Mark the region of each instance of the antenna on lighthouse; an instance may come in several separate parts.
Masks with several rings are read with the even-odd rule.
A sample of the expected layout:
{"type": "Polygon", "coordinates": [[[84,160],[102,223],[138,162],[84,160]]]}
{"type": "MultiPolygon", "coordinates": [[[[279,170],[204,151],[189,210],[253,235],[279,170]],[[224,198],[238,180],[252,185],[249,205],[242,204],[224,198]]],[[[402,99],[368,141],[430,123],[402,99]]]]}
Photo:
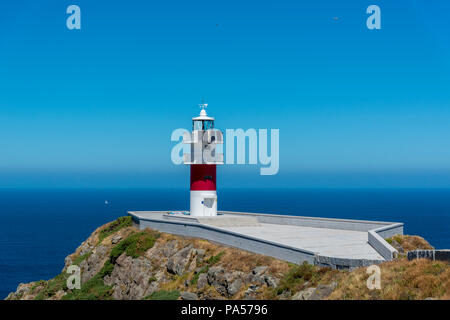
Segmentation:
{"type": "Polygon", "coordinates": [[[199,106],[201,109],[200,115],[205,115],[206,117],[206,111],[205,109],[207,108],[208,104],[203,102],[205,101],[202,99],[202,103],[200,104],[199,105],[199,106]]]}

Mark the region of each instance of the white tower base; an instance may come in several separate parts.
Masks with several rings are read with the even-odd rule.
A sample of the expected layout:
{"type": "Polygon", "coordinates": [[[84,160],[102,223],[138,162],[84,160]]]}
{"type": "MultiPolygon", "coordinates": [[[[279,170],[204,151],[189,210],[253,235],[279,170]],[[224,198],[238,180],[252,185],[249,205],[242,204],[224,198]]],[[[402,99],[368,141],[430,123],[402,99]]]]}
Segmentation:
{"type": "Polygon", "coordinates": [[[190,191],[190,216],[217,216],[217,195],[216,191],[211,190],[209,191],[190,191]]]}

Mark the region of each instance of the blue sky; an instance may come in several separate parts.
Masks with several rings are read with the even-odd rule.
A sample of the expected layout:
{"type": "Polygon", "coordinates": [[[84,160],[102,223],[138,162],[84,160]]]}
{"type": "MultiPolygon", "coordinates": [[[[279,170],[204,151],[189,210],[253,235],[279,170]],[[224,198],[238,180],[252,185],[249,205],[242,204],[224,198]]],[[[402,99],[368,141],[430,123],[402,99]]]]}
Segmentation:
{"type": "Polygon", "coordinates": [[[182,127],[188,128],[202,98],[209,103],[208,113],[216,118],[218,128],[280,128],[280,170],[277,176],[259,176],[259,166],[224,166],[219,169],[219,186],[328,187],[450,187],[450,28],[447,24],[450,7],[449,1],[433,1],[433,5],[422,1],[164,1],[17,1],[0,3],[0,187],[186,187],[188,180],[188,168],[171,164],[170,151],[174,144],[170,140],[171,130],[182,127]],[[381,6],[382,30],[367,30],[365,9],[372,4],[381,6]],[[81,7],[82,30],[66,29],[66,9],[72,3],[81,7]]]}

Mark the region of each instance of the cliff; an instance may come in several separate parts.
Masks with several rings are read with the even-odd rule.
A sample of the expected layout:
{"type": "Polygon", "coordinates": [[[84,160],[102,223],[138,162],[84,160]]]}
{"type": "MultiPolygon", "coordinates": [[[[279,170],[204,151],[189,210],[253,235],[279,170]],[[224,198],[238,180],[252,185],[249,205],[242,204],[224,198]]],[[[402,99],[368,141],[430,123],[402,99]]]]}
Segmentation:
{"type": "MultiPolygon", "coordinates": [[[[397,260],[380,264],[382,281],[380,290],[369,290],[366,285],[367,275],[365,267],[350,271],[340,271],[303,264],[298,266],[269,257],[215,244],[205,240],[181,237],[148,229],[139,230],[133,226],[130,217],[122,217],[99,228],[70,255],[65,260],[65,265],[61,273],[54,278],[47,281],[42,280],[26,284],[20,284],[15,292],[8,295],[7,300],[112,299],[294,299],[302,300],[315,299],[450,299],[450,267],[448,263],[422,259],[409,261],[403,256],[397,260]],[[71,264],[80,267],[81,289],[69,289],[66,284],[70,274],[66,271],[71,264]]],[[[415,249],[428,249],[432,247],[421,237],[398,236],[387,240],[402,252],[415,249]]]]}

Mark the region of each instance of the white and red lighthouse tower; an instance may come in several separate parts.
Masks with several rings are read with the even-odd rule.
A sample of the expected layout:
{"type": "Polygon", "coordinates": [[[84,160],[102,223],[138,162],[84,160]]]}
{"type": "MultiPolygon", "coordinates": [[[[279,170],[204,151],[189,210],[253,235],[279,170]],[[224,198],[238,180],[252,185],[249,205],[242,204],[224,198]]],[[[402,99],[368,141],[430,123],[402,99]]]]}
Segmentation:
{"type": "Polygon", "coordinates": [[[207,116],[206,111],[207,104],[200,104],[202,109],[199,116],[192,118],[192,132],[184,135],[183,142],[191,145],[191,154],[184,154],[184,164],[190,165],[190,216],[217,216],[217,195],[216,172],[216,165],[223,164],[223,153],[216,152],[216,144],[223,144],[223,136],[221,131],[214,128],[214,118],[207,116]]]}

